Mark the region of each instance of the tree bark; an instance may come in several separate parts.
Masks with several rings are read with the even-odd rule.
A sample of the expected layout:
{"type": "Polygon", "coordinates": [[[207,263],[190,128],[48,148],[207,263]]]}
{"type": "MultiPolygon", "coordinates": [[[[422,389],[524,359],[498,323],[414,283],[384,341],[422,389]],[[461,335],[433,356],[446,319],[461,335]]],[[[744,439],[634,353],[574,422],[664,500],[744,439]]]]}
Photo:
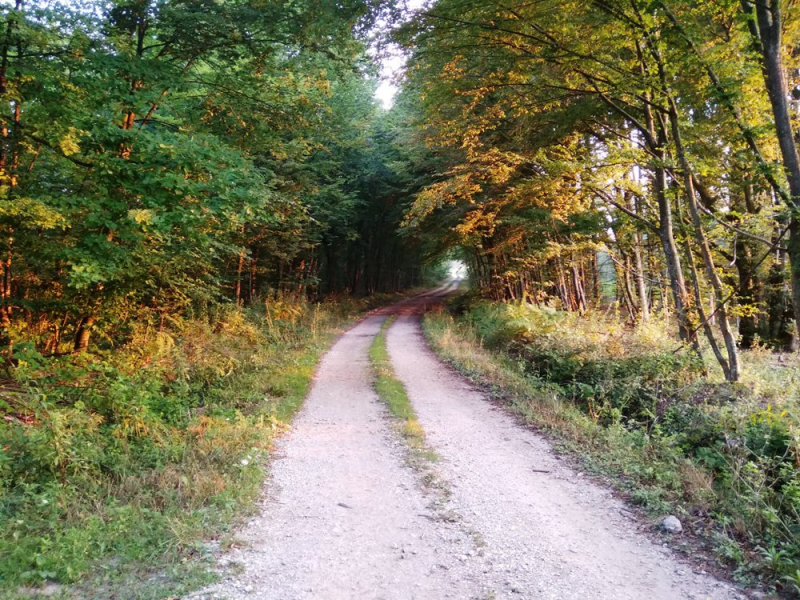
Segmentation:
{"type": "MultiPolygon", "coordinates": [[[[637,230],[633,236],[633,246],[632,250],[634,265],[636,286],[639,303],[639,314],[641,323],[645,323],[649,321],[650,312],[649,309],[649,301],[645,279],[645,273],[641,250],[642,242],[641,234],[637,230]]],[[[633,201],[631,209],[639,215],[639,202],[633,201]]]]}
{"type": "Polygon", "coordinates": [[[649,148],[658,161],[653,170],[653,181],[656,199],[659,211],[659,224],[657,232],[662,245],[679,327],[679,335],[682,340],[694,342],[695,336],[690,328],[687,309],[688,305],[688,295],[678,250],[674,235],[674,229],[671,204],[667,194],[667,172],[664,166],[666,157],[665,148],[667,142],[666,125],[660,119],[657,127],[653,112],[649,104],[645,104],[644,109],[648,131],[645,132],[647,136],[649,148]]]}
{"type": "Polygon", "coordinates": [[[96,320],[94,316],[85,316],[80,321],[75,335],[73,351],[77,353],[85,352],[88,348],[91,334],[91,329],[96,320]]]}
{"type": "MultiPolygon", "coordinates": [[[[673,98],[669,98],[669,115],[677,157],[683,173],[683,181],[693,223],[695,237],[699,247],[714,294],[717,314],[720,328],[727,353],[727,362],[718,354],[716,355],[725,373],[726,380],[734,382],[739,380],[740,370],[738,351],[735,336],[731,330],[725,302],[725,292],[706,237],[700,216],[691,168],[683,145],[676,104],[673,98]]],[[[697,309],[702,312],[701,302],[699,298],[697,309]]]]}
{"type": "Polygon", "coordinates": [[[237,272],[235,290],[235,295],[236,303],[237,307],[241,307],[242,303],[242,282],[244,267],[244,250],[241,250],[238,257],[237,266],[237,272]]]}
{"type": "MultiPolygon", "coordinates": [[[[780,0],[760,0],[756,2],[742,0],[741,4],[745,13],[750,17],[755,16],[755,22],[750,22],[750,29],[755,45],[760,53],[765,84],[772,109],[777,137],[791,195],[789,208],[795,212],[800,205],[800,160],[794,135],[788,97],[789,92],[783,59],[782,36],[782,18],[780,0]]],[[[788,252],[790,263],[794,317],[798,333],[800,333],[800,225],[796,216],[792,215],[789,230],[788,252]]]]}
{"type": "MultiPolygon", "coordinates": [[[[7,185],[11,191],[18,185],[19,149],[19,143],[21,116],[21,100],[18,96],[14,103],[13,121],[14,127],[10,134],[7,122],[2,123],[2,140],[0,140],[0,184],[7,185]]],[[[2,300],[0,304],[0,344],[6,345],[5,354],[7,359],[11,360],[13,356],[13,340],[10,333],[12,308],[10,303],[11,291],[11,271],[13,259],[13,240],[14,231],[13,227],[9,225],[6,255],[2,262],[2,300]]],[[[7,86],[8,78],[9,58],[8,54],[14,39],[15,22],[10,18],[7,24],[5,39],[0,60],[0,94],[5,95],[8,91],[7,86]]],[[[17,60],[22,61],[22,42],[18,39],[16,44],[17,48],[17,60]]],[[[20,11],[23,6],[22,0],[15,0],[15,10],[20,11]]],[[[13,196],[9,192],[9,199],[13,196]]]]}

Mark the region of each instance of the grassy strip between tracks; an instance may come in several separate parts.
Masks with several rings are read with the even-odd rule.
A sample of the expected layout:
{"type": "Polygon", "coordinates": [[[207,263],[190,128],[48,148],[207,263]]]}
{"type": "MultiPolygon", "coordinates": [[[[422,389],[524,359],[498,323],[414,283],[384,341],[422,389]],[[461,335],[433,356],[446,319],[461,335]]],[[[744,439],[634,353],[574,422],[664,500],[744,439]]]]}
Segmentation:
{"type": "Polygon", "coordinates": [[[395,321],[395,317],[389,317],[384,322],[369,351],[370,360],[375,374],[375,389],[379,397],[387,406],[394,420],[396,428],[409,450],[409,462],[417,469],[423,468],[425,464],[438,460],[436,453],[429,448],[426,442],[424,431],[418,420],[417,416],[401,381],[396,378],[387,349],[387,331],[395,321]]]}

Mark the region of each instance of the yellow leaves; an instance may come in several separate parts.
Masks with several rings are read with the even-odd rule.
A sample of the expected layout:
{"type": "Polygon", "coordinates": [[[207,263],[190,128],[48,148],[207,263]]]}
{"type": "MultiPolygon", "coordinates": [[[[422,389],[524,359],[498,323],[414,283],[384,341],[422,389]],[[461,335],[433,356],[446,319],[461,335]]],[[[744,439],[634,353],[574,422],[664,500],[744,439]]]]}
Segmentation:
{"type": "Polygon", "coordinates": [[[289,154],[281,148],[271,150],[272,158],[278,161],[284,161],[289,158],[289,154]]]}
{"type": "Polygon", "coordinates": [[[529,206],[547,210],[553,220],[565,223],[569,222],[570,216],[587,210],[590,205],[590,199],[578,190],[570,173],[554,173],[537,178],[532,178],[520,183],[509,192],[509,198],[516,204],[520,206],[529,206]]]}
{"type": "Polygon", "coordinates": [[[39,199],[35,199],[28,197],[20,197],[12,201],[6,200],[0,201],[0,216],[11,217],[24,218],[30,225],[43,230],[60,228],[62,229],[66,228],[68,223],[66,218],[62,214],[39,199]]]}
{"type": "Polygon", "coordinates": [[[151,420],[143,413],[136,413],[130,412],[121,418],[114,432],[115,437],[122,439],[127,439],[132,438],[149,436],[151,433],[151,420]]]}
{"type": "Polygon", "coordinates": [[[470,165],[480,174],[481,178],[490,183],[498,185],[507,183],[520,165],[524,164],[524,159],[521,155],[514,153],[500,150],[497,148],[491,148],[481,153],[475,153],[470,158],[470,165]]]}
{"type": "Polygon", "coordinates": [[[148,225],[153,223],[153,214],[152,210],[146,209],[130,209],[128,212],[128,217],[132,219],[135,222],[140,225],[148,225]]]}
{"type": "Polygon", "coordinates": [[[749,417],[750,422],[754,424],[759,424],[763,423],[768,424],[775,424],[786,418],[789,414],[789,412],[785,410],[775,411],[771,403],[768,403],[766,409],[759,410],[751,414],[749,417]]]}
{"type": "Polygon", "coordinates": [[[453,81],[461,79],[466,74],[466,70],[459,64],[464,61],[464,57],[460,55],[456,55],[451,61],[445,64],[441,71],[441,76],[446,80],[453,81]]]}
{"type": "Polygon", "coordinates": [[[473,139],[467,153],[467,161],[448,172],[449,178],[429,186],[418,194],[404,222],[404,226],[417,225],[435,210],[443,205],[460,203],[475,204],[479,195],[483,194],[487,187],[495,188],[501,187],[509,182],[524,158],[516,154],[492,148],[481,151],[478,139],[473,139]]]}
{"type": "MultiPolygon", "coordinates": [[[[472,121],[469,126],[461,130],[461,148],[465,149],[471,152],[476,152],[484,144],[480,136],[495,129],[505,117],[505,113],[500,107],[491,107],[479,118],[472,121]]],[[[470,105],[465,112],[470,112],[472,107],[470,105]]],[[[475,154],[469,157],[474,158],[475,154]]],[[[465,114],[465,121],[467,117],[465,114]]]]}
{"type": "Polygon", "coordinates": [[[473,180],[472,174],[464,173],[447,180],[430,185],[417,195],[411,208],[404,219],[403,226],[417,226],[436,209],[446,204],[454,204],[460,201],[474,203],[474,196],[482,191],[481,185],[473,180]]]}
{"type": "Polygon", "coordinates": [[[486,206],[481,208],[468,212],[462,220],[462,221],[455,229],[465,240],[473,234],[479,233],[483,236],[491,236],[494,232],[495,228],[498,224],[498,216],[497,212],[491,211],[487,211],[486,206]]]}
{"type": "Polygon", "coordinates": [[[324,96],[328,97],[332,96],[332,90],[331,81],[324,77],[317,80],[310,86],[320,91],[324,96]]]}
{"type": "Polygon", "coordinates": [[[65,156],[70,156],[80,152],[80,138],[88,133],[86,131],[80,130],[74,127],[70,127],[66,135],[59,140],[59,148],[65,156]]]}

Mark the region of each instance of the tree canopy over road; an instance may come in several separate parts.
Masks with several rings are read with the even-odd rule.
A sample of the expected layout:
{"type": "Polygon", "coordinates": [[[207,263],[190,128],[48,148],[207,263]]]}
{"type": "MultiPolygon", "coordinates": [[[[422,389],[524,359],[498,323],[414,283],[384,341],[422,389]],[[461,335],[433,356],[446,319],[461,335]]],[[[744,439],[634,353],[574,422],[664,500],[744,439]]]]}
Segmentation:
{"type": "Polygon", "coordinates": [[[684,459],[709,478],[708,489],[738,481],[758,510],[715,505],[733,523],[758,523],[758,533],[737,532],[785,587],[800,587],[798,448],[797,383],[791,372],[753,384],[751,356],[783,366],[797,349],[800,318],[800,10],[795,0],[428,0],[6,0],[0,4],[0,533],[0,582],[75,581],[91,570],[89,557],[128,552],[135,562],[146,550],[124,546],[138,536],[181,552],[202,537],[199,512],[215,505],[220,523],[230,523],[241,495],[256,498],[260,478],[241,470],[301,404],[319,355],[335,332],[382,297],[441,280],[450,259],[467,266],[480,314],[461,307],[479,344],[495,335],[538,382],[552,382],[599,427],[619,427],[681,451],[675,481],[687,482],[684,459]],[[392,107],[378,104],[381,62],[388,52],[405,57],[392,107]],[[682,405],[688,384],[724,386],[741,412],[732,418],[700,392],[682,405]],[[758,427],[758,452],[735,436],[758,427]],[[645,348],[649,326],[664,334],[654,350],[645,348]],[[667,408],[687,408],[665,434],[667,408]],[[789,398],[775,412],[769,386],[789,398]],[[689,440],[688,430],[700,421],[706,430],[689,440]],[[154,530],[130,535],[131,522],[154,530]],[[629,345],[606,342],[620,331],[629,345]],[[594,326],[610,330],[598,343],[594,326]]]}
{"type": "Polygon", "coordinates": [[[517,5],[467,0],[440,0],[409,16],[399,3],[372,1],[324,2],[26,2],[5,9],[0,58],[3,277],[0,320],[6,345],[31,337],[46,352],[86,349],[93,329],[112,339],[133,313],[159,319],[196,303],[243,302],[270,289],[294,289],[316,295],[345,290],[358,294],[397,289],[418,281],[421,264],[445,249],[459,248],[481,288],[497,298],[558,299],[567,310],[584,310],[592,303],[618,300],[633,320],[646,321],[653,310],[673,310],[682,339],[692,346],[704,335],[729,379],[739,379],[737,345],[748,349],[757,339],[777,348],[792,347],[800,306],[800,231],[796,225],[800,175],[795,139],[797,18],[791,4],[738,2],[536,2],[517,5]],[[368,46],[395,23],[394,40],[405,46],[409,59],[397,104],[387,112],[373,101],[377,71],[368,46]],[[599,275],[598,251],[615,266],[611,285],[599,275]]]}

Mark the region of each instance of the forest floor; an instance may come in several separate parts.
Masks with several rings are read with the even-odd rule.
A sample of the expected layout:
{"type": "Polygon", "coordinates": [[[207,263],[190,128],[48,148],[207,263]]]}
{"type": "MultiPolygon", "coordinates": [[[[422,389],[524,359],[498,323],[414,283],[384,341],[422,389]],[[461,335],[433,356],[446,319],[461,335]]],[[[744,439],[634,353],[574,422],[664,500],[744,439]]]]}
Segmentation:
{"type": "Polygon", "coordinates": [[[457,286],[452,284],[375,313],[344,334],[322,360],[311,391],[288,434],[279,442],[260,512],[240,532],[232,548],[219,556],[222,581],[189,597],[197,599],[389,598],[612,598],[616,599],[741,598],[743,593],[677,557],[653,533],[653,525],[639,520],[609,489],[590,480],[557,458],[547,440],[525,427],[443,363],[427,348],[419,318],[426,308],[457,286]],[[374,389],[375,374],[370,361],[370,347],[388,316],[397,315],[386,333],[386,345],[395,376],[403,385],[425,439],[427,467],[411,459],[408,444],[374,389]]]}

